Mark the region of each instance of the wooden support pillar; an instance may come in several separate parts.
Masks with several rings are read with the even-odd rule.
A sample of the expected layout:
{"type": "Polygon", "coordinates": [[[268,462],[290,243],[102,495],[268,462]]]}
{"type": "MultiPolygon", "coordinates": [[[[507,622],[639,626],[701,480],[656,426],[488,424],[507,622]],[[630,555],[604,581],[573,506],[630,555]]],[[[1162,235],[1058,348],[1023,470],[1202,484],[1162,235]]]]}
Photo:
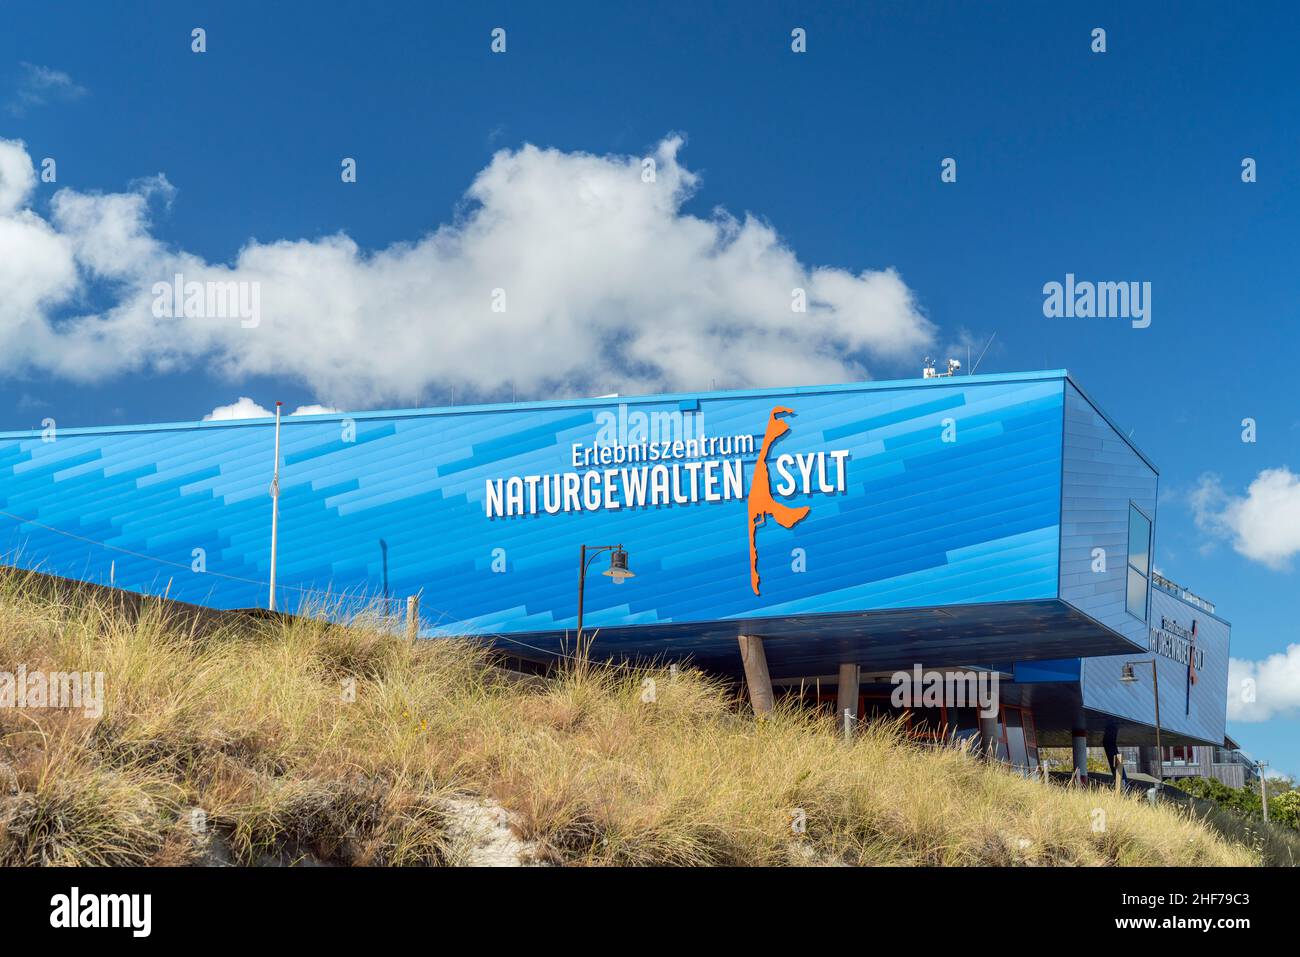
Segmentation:
{"type": "Polygon", "coordinates": [[[1088,742],[1086,729],[1078,728],[1072,730],[1072,751],[1074,778],[1081,783],[1086,783],[1088,775],[1087,766],[1087,754],[1088,742]]]}
{"type": "Polygon", "coordinates": [[[997,759],[998,731],[998,716],[985,716],[982,712],[978,714],[980,741],[980,750],[984,757],[991,761],[997,759]]]}
{"type": "Polygon", "coordinates": [[[852,731],[859,717],[858,706],[860,679],[860,668],[858,664],[843,664],[839,666],[838,678],[837,717],[841,730],[846,734],[852,731]]]}
{"type": "Polygon", "coordinates": [[[738,638],[743,666],[752,706],[756,715],[761,716],[771,711],[774,705],[774,695],[762,640],[760,636],[742,635],[738,638]]]}

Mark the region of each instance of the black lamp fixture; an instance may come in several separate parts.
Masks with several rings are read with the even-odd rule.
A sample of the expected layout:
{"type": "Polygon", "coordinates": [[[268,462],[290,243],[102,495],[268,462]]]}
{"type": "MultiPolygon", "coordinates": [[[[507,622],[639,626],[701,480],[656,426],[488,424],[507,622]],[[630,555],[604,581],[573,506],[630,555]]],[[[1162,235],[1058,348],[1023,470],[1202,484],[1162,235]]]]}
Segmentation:
{"type": "Polygon", "coordinates": [[[602,574],[612,579],[614,584],[622,584],[627,579],[635,576],[628,566],[628,554],[622,545],[591,546],[583,544],[580,550],[580,567],[577,633],[578,652],[580,656],[585,654],[583,621],[584,611],[585,578],[591,564],[600,553],[610,552],[609,566],[602,574]]]}
{"type": "Polygon", "coordinates": [[[602,574],[611,578],[614,584],[622,584],[627,578],[636,577],[628,568],[628,556],[626,551],[619,547],[612,550],[610,554],[610,566],[602,574]]]}

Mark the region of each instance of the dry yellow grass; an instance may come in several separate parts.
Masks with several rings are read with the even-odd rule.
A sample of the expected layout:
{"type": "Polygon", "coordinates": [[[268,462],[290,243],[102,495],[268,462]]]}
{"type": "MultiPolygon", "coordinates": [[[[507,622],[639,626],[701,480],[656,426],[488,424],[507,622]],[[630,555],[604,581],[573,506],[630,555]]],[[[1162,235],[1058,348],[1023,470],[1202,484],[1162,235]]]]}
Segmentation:
{"type": "Polygon", "coordinates": [[[693,670],[570,668],[534,682],[508,681],[472,642],[408,642],[373,620],[342,628],[311,620],[257,622],[196,638],[153,609],[134,622],[92,597],[54,599],[21,575],[0,581],[0,668],[105,671],[107,707],[97,720],[65,711],[0,709],[0,864],[193,863],[213,853],[213,836],[236,862],[291,861],[304,856],[355,864],[438,864],[458,860],[444,802],[450,795],[492,796],[513,813],[519,834],[543,862],[590,864],[1248,865],[1269,862],[1261,848],[1232,843],[1188,815],[1108,793],[1084,792],[1033,782],[955,750],[918,748],[888,728],[871,728],[846,744],[827,718],[786,707],[758,723],[724,686],[693,670]],[[3,764],[11,767],[17,793],[5,793],[3,764]],[[193,826],[195,808],[207,819],[206,833],[193,826]]]}

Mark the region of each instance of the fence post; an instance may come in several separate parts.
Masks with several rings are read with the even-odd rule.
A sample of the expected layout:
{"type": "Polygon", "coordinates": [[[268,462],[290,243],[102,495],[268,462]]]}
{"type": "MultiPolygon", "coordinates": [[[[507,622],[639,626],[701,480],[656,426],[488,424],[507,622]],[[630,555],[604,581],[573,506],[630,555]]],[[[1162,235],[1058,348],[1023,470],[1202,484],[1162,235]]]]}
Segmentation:
{"type": "Polygon", "coordinates": [[[408,597],[407,602],[407,636],[412,641],[416,640],[419,635],[419,598],[416,594],[408,597]]]}

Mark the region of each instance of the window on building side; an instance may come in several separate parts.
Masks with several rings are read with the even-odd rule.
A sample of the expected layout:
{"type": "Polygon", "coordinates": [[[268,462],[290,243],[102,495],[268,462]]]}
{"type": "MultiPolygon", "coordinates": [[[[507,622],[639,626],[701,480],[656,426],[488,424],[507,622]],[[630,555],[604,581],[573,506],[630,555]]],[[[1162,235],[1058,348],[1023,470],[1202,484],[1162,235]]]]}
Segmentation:
{"type": "Polygon", "coordinates": [[[1127,590],[1126,607],[1129,612],[1145,621],[1148,617],[1148,595],[1150,568],[1151,522],[1136,506],[1130,504],[1129,517],[1127,563],[1127,590]]]}

